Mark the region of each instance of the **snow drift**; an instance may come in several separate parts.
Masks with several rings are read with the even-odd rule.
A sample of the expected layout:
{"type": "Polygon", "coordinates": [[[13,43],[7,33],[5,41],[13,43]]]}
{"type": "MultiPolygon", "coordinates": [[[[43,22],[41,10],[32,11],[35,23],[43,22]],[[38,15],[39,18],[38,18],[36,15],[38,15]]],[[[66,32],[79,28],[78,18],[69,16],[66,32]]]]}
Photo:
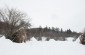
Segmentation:
{"type": "Polygon", "coordinates": [[[35,38],[31,38],[33,39],[30,41],[25,42],[27,43],[14,43],[9,40],[4,38],[3,36],[1,39],[0,37],[0,55],[85,55],[85,46],[79,43],[79,39],[76,39],[78,40],[74,42],[70,41],[56,41],[52,40],[48,41],[36,41],[35,38]]]}

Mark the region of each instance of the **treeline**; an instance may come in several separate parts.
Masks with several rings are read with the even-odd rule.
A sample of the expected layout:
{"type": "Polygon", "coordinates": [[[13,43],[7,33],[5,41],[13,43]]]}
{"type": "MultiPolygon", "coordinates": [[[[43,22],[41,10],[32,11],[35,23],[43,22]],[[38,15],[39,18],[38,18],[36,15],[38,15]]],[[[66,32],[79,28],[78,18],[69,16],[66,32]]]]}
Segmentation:
{"type": "MultiPolygon", "coordinates": [[[[27,40],[29,40],[33,37],[34,37],[39,41],[41,41],[44,36],[46,39],[46,41],[50,41],[48,40],[53,39],[57,41],[58,40],[65,41],[67,37],[73,37],[75,39],[81,34],[76,32],[71,31],[71,29],[68,29],[64,31],[63,30],[62,28],[48,27],[46,27],[42,28],[41,26],[37,28],[33,28],[27,29],[26,28],[27,40]]],[[[8,28],[6,27],[5,26],[6,23],[2,22],[0,22],[0,34],[3,35],[4,35],[4,34],[6,30],[5,28],[8,28]]],[[[8,38],[11,39],[11,38],[12,37],[8,38]]]]}
{"type": "Polygon", "coordinates": [[[41,41],[44,36],[46,39],[46,41],[50,41],[48,40],[53,39],[57,41],[58,40],[65,41],[67,37],[73,37],[75,40],[80,34],[81,33],[74,32],[69,29],[68,29],[65,31],[64,32],[62,28],[60,29],[61,28],[57,28],[51,27],[53,28],[47,27],[44,28],[40,27],[38,28],[33,28],[27,29],[27,35],[29,36],[28,40],[29,39],[33,37],[34,37],[39,41],[41,41]]]}

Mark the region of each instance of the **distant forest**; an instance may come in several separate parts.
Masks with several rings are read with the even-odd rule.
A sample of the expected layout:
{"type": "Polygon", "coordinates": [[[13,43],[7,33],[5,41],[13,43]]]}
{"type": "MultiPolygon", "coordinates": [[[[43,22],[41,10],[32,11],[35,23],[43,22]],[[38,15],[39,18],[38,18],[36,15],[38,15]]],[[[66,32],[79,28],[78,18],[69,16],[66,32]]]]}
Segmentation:
{"type": "Polygon", "coordinates": [[[30,38],[34,37],[39,41],[41,41],[44,36],[46,39],[46,41],[50,41],[48,40],[53,39],[57,41],[58,40],[65,41],[67,37],[73,37],[75,41],[76,37],[77,39],[78,37],[81,33],[79,33],[72,31],[69,29],[68,29],[65,31],[64,32],[62,28],[60,29],[61,28],[57,28],[51,27],[53,28],[48,27],[42,28],[41,26],[37,28],[33,28],[27,29],[27,35],[30,37],[28,38],[30,41],[30,38]]]}

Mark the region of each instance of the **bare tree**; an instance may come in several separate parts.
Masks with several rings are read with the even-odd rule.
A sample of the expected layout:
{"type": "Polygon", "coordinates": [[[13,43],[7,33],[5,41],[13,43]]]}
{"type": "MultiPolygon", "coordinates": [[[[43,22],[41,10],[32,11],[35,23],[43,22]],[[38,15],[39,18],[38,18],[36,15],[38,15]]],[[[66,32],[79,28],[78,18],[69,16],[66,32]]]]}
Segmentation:
{"type": "Polygon", "coordinates": [[[30,27],[29,18],[26,17],[28,16],[24,13],[16,9],[11,8],[11,9],[7,7],[8,8],[2,9],[0,9],[0,21],[5,23],[4,32],[5,32],[4,35],[7,36],[5,37],[10,39],[12,37],[13,33],[15,33],[19,28],[24,27],[30,27]],[[27,19],[26,20],[26,18],[27,18],[27,19]]]}

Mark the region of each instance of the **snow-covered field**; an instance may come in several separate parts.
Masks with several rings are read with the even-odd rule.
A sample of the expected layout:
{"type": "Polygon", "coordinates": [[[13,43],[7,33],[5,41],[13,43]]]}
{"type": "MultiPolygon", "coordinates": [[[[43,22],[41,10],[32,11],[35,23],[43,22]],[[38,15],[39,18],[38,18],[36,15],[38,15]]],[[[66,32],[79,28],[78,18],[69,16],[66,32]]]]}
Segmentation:
{"type": "Polygon", "coordinates": [[[85,46],[79,43],[79,39],[77,39],[77,40],[73,42],[72,40],[71,42],[72,38],[68,38],[68,41],[55,41],[52,39],[49,41],[36,41],[36,39],[32,38],[31,40],[33,41],[28,41],[25,43],[14,43],[9,40],[4,38],[5,37],[1,37],[0,40],[0,55],[85,55],[85,46]]]}

